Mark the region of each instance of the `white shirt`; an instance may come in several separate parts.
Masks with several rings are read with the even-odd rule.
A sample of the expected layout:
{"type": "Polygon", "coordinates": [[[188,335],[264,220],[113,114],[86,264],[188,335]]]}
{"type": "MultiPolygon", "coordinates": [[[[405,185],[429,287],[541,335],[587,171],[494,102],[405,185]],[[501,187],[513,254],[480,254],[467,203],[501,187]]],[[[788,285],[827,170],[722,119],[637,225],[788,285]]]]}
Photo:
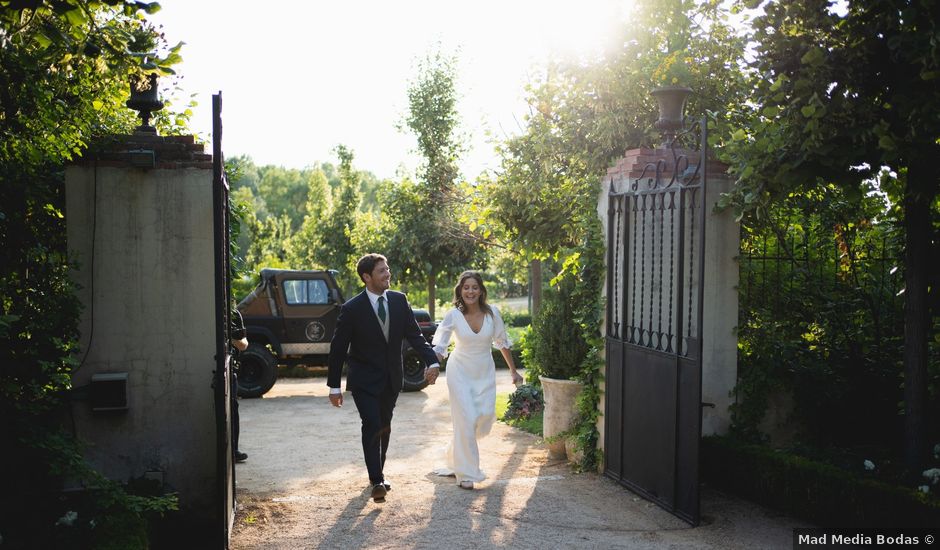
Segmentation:
{"type": "Polygon", "coordinates": [[[370,301],[372,308],[378,318],[378,301],[379,297],[383,297],[384,299],[386,314],[386,323],[388,322],[389,316],[388,298],[385,291],[381,294],[375,294],[370,291],[366,288],[366,293],[370,301]]]}

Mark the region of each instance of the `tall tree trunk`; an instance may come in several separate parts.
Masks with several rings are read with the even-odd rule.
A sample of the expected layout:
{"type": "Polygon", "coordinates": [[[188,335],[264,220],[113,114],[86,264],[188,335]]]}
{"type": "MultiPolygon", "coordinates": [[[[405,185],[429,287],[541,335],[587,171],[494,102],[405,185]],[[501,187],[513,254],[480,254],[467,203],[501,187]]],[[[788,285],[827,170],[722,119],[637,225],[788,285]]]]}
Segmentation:
{"type": "Polygon", "coordinates": [[[905,268],[904,393],[905,410],[904,447],[905,465],[910,476],[918,477],[924,466],[927,452],[927,386],[928,340],[930,325],[928,298],[929,259],[932,227],[931,220],[931,205],[936,194],[938,175],[930,163],[935,162],[932,157],[918,155],[918,159],[912,161],[908,171],[903,201],[905,238],[905,268]]]}
{"type": "Polygon", "coordinates": [[[436,277],[433,273],[428,276],[428,309],[431,319],[434,320],[435,318],[436,289],[436,277]]]}
{"type": "Polygon", "coordinates": [[[537,313],[540,307],[542,295],[542,283],[541,264],[540,260],[536,259],[531,261],[530,266],[530,283],[529,288],[531,308],[530,314],[533,318],[537,313]]]}

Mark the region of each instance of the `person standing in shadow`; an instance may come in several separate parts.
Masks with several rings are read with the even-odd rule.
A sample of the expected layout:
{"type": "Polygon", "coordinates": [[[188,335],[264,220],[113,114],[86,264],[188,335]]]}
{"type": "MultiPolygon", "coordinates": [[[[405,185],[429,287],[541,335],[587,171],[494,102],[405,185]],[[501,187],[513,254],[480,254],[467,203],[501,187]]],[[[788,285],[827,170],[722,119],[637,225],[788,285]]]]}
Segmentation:
{"type": "Polygon", "coordinates": [[[239,444],[240,424],[238,404],[238,390],[237,375],[239,364],[239,354],[248,347],[247,333],[242,316],[237,308],[233,308],[231,315],[230,341],[232,348],[230,386],[230,395],[232,423],[232,443],[233,455],[235,462],[244,462],[249,455],[239,450],[239,444]]]}

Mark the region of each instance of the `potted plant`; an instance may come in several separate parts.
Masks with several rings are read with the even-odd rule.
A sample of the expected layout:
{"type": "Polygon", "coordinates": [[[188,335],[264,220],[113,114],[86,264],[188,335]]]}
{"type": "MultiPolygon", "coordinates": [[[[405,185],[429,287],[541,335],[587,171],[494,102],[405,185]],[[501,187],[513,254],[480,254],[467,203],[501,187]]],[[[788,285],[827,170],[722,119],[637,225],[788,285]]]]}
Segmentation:
{"type": "Polygon", "coordinates": [[[690,58],[685,50],[676,50],[667,55],[653,72],[652,79],[655,87],[650,93],[658,100],[660,116],[653,126],[661,131],[664,139],[663,145],[667,146],[675,135],[684,125],[684,107],[689,95],[694,91],[688,87],[692,80],[692,71],[689,64],[690,58]]]}
{"type": "Polygon", "coordinates": [[[128,44],[128,48],[132,55],[139,60],[139,65],[132,70],[130,77],[130,97],[126,103],[128,107],[138,111],[143,124],[137,128],[137,132],[156,133],[156,129],[149,124],[152,113],[163,108],[163,104],[158,95],[158,76],[166,76],[175,74],[170,65],[180,62],[181,58],[179,52],[184,43],[181,42],[171,48],[165,56],[160,56],[157,51],[158,46],[156,36],[152,28],[145,24],[131,32],[131,39],[128,44]]]}
{"type": "Polygon", "coordinates": [[[582,388],[582,384],[576,380],[589,348],[583,337],[581,328],[574,320],[574,313],[571,307],[571,281],[562,281],[556,288],[545,293],[538,314],[534,317],[530,332],[525,339],[524,360],[530,380],[537,377],[541,384],[544,398],[543,435],[549,443],[549,458],[562,459],[566,457],[564,434],[572,428],[577,415],[575,401],[582,388]]]}

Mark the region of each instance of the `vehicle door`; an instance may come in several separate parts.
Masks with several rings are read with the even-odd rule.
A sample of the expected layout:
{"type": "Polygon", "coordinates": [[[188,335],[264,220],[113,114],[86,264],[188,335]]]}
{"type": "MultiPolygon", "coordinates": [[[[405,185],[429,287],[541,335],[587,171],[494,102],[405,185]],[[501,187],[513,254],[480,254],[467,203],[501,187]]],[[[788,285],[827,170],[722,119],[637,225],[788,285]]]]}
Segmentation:
{"type": "Polygon", "coordinates": [[[337,293],[333,292],[327,273],[315,273],[311,274],[284,272],[275,276],[283,303],[282,307],[285,330],[285,337],[282,343],[282,350],[285,355],[324,355],[329,353],[330,341],[334,332],[339,311],[339,305],[336,300],[337,293]]]}

